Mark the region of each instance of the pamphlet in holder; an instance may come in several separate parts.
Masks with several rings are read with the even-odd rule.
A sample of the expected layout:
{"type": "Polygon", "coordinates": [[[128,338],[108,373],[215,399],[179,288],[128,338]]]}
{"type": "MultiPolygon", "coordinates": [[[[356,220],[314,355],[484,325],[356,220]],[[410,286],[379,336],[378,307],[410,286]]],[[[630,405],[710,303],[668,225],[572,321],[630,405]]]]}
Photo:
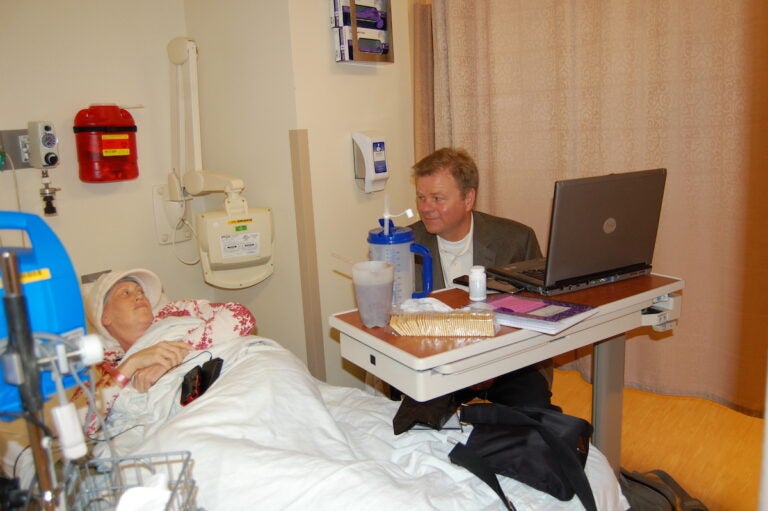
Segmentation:
{"type": "Polygon", "coordinates": [[[390,63],[394,62],[393,34],[392,27],[391,4],[390,0],[329,0],[331,4],[331,27],[335,38],[336,56],[336,61],[347,62],[390,63]]]}

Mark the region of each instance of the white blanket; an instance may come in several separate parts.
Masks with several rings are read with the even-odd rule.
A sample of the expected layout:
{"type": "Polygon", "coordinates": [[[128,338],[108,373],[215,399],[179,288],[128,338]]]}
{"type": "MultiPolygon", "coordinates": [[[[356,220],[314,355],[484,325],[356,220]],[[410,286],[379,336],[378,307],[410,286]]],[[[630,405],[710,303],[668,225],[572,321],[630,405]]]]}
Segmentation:
{"type": "MultiPolygon", "coordinates": [[[[474,475],[448,461],[448,454],[455,442],[467,439],[468,431],[412,431],[395,437],[391,422],[399,403],[355,389],[330,386],[314,379],[299,359],[272,340],[258,337],[245,337],[217,344],[208,351],[226,361],[221,376],[205,394],[183,408],[179,405],[180,385],[185,372],[210,358],[206,352],[169,373],[143,395],[126,386],[115,403],[109,419],[113,434],[121,432],[114,440],[118,455],[189,450],[194,461],[193,475],[198,488],[197,505],[209,511],[250,509],[273,510],[352,510],[504,510],[497,495],[474,475]]],[[[627,509],[617,481],[603,455],[591,447],[586,469],[599,510],[627,509]]],[[[507,478],[501,478],[504,490],[519,510],[582,510],[578,498],[566,503],[507,478]]]]}

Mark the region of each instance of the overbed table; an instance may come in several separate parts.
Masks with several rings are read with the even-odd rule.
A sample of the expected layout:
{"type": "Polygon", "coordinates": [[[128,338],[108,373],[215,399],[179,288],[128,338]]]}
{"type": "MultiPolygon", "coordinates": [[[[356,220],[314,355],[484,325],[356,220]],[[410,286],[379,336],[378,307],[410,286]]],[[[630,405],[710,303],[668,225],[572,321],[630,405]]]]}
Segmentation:
{"type": "MultiPolygon", "coordinates": [[[[365,328],[356,309],[330,316],[329,324],[339,331],[342,357],[397,388],[418,401],[425,401],[588,345],[594,345],[592,422],[594,427],[593,441],[616,471],[620,465],[622,405],[626,332],[647,325],[659,331],[672,329],[680,315],[683,279],[653,274],[575,292],[559,295],[552,299],[595,306],[598,310],[593,316],[555,335],[502,326],[497,336],[476,338],[399,336],[389,328],[365,328]]],[[[469,304],[468,293],[459,289],[446,289],[431,295],[455,308],[469,304]]]]}

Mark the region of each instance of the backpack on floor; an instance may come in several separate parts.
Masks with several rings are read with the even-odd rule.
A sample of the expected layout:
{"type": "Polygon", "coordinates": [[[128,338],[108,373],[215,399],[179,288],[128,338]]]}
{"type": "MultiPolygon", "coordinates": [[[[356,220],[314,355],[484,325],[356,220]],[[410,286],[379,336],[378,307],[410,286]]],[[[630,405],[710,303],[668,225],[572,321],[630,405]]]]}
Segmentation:
{"type": "Polygon", "coordinates": [[[659,470],[654,470],[642,473],[631,471],[621,468],[619,480],[623,493],[629,502],[631,511],[708,511],[707,507],[699,500],[692,497],[666,472],[659,470]]]}

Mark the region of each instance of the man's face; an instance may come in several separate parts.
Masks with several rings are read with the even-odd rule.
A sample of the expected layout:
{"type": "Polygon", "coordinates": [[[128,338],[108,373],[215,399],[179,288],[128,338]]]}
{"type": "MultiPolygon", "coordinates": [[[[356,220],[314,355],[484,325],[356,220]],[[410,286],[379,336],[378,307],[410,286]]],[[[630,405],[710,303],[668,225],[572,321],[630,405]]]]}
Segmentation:
{"type": "Polygon", "coordinates": [[[456,181],[448,170],[439,170],[431,175],[419,177],[415,181],[417,200],[417,208],[421,218],[428,232],[438,235],[449,241],[458,241],[465,237],[471,227],[471,212],[474,206],[476,190],[470,189],[464,198],[456,181]]]}
{"type": "Polygon", "coordinates": [[[153,316],[151,305],[141,286],[134,281],[122,281],[114,285],[111,289],[104,307],[102,317],[102,323],[113,336],[122,344],[126,342],[132,343],[145,332],[152,322],[153,316]]]}

